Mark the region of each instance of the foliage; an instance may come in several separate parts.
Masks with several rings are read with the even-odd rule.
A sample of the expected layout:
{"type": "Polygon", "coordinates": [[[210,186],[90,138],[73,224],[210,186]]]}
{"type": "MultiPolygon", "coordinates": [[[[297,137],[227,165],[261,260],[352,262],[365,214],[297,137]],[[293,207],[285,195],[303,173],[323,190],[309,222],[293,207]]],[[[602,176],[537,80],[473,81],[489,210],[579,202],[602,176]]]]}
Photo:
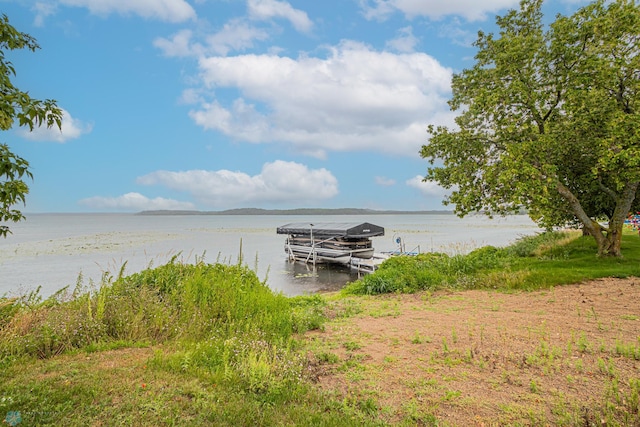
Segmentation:
{"type": "MultiPolygon", "coordinates": [[[[25,33],[21,33],[10,24],[7,16],[3,14],[0,18],[0,129],[5,131],[11,129],[17,119],[18,126],[28,126],[30,130],[43,125],[50,127],[54,126],[61,127],[62,111],[57,107],[55,99],[38,100],[30,97],[28,93],[20,90],[14,86],[12,79],[16,74],[14,67],[5,57],[7,51],[18,49],[27,49],[33,52],[39,47],[34,38],[25,33]]],[[[22,178],[32,178],[28,162],[10,151],[8,146],[0,143],[0,222],[12,221],[16,222],[24,218],[21,212],[13,207],[17,203],[25,204],[25,197],[28,192],[28,187],[22,178]]],[[[10,230],[6,225],[0,225],[0,236],[6,237],[10,230]]]]}
{"type": "Polygon", "coordinates": [[[99,288],[85,292],[80,281],[72,293],[65,289],[43,301],[34,293],[17,300],[0,300],[0,357],[30,355],[45,358],[71,350],[91,346],[103,346],[110,342],[119,343],[207,342],[224,349],[229,338],[239,336],[250,341],[254,340],[268,343],[287,342],[294,333],[321,326],[322,319],[317,309],[318,301],[294,308],[287,297],[274,293],[246,266],[198,263],[194,265],[178,263],[173,260],[165,265],[116,279],[106,276],[99,288]]]}
{"type": "Polygon", "coordinates": [[[489,288],[506,290],[511,289],[535,289],[602,277],[617,277],[640,276],[640,240],[635,233],[628,232],[624,235],[623,244],[628,254],[624,259],[612,258],[594,258],[595,241],[574,231],[570,232],[547,232],[521,238],[506,248],[483,247],[466,254],[449,255],[437,253],[429,253],[416,256],[397,256],[385,261],[377,271],[347,285],[342,292],[346,294],[366,294],[371,295],[397,292],[410,293],[422,290],[451,289],[468,289],[489,288]]]}
{"type": "Polygon", "coordinates": [[[544,233],[540,233],[528,236],[523,236],[511,245],[506,248],[506,254],[512,254],[518,257],[530,257],[537,256],[546,250],[552,249],[561,242],[571,237],[571,233],[557,232],[548,232],[544,233]]]}
{"type": "Polygon", "coordinates": [[[492,269],[503,265],[505,261],[505,251],[491,246],[487,246],[473,251],[467,255],[459,254],[451,256],[443,253],[426,253],[413,256],[394,256],[384,262],[377,271],[350,284],[343,289],[344,294],[376,294],[398,292],[408,293],[420,290],[432,290],[444,287],[456,287],[462,277],[470,275],[481,269],[492,269]]]}
{"type": "Polygon", "coordinates": [[[499,36],[480,32],[475,44],[478,49],[475,66],[454,76],[452,84],[453,96],[449,103],[452,109],[462,111],[456,119],[457,130],[429,126],[430,140],[420,153],[431,163],[425,180],[434,180],[452,191],[447,200],[460,216],[475,211],[504,214],[526,208],[532,218],[545,228],[581,224],[596,241],[599,255],[621,256],[620,242],[624,220],[638,195],[640,178],[640,121],[638,107],[640,95],[640,11],[632,0],[597,1],[580,9],[571,17],[559,16],[546,30],[542,23],[541,0],[521,1],[520,11],[512,10],[498,19],[499,36]],[[599,223],[603,219],[609,222],[606,226],[599,223]]]}
{"type": "MultiPolygon", "coordinates": [[[[26,200],[25,196],[28,194],[28,187],[22,177],[32,178],[32,174],[28,169],[28,162],[10,151],[8,146],[4,144],[0,144],[0,222],[4,222],[11,221],[16,222],[22,219],[24,215],[19,211],[12,207],[18,203],[24,204],[26,200]]],[[[5,236],[9,231],[9,227],[5,225],[0,225],[0,236],[5,236]]]]}

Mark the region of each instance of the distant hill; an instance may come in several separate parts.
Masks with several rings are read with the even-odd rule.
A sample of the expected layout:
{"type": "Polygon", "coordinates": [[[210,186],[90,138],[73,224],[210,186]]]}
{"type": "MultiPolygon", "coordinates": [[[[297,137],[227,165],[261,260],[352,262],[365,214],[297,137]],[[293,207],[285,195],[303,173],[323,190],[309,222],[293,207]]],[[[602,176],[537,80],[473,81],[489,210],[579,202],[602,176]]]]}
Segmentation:
{"type": "Polygon", "coordinates": [[[335,209],[317,208],[279,209],[241,208],[218,211],[173,210],[151,210],[139,212],[138,215],[371,215],[394,214],[453,214],[453,212],[444,210],[414,211],[379,210],[352,208],[339,208],[335,209]]]}

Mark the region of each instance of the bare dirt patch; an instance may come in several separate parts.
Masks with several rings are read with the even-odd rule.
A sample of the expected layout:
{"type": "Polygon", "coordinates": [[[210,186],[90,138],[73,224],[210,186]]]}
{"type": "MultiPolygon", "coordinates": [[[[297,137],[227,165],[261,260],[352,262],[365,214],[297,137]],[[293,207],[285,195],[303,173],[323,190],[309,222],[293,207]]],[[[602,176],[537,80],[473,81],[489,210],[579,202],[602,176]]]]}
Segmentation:
{"type": "Polygon", "coordinates": [[[438,423],[449,425],[600,425],[609,421],[640,422],[636,382],[640,375],[640,278],[604,279],[541,291],[506,294],[492,291],[443,292],[356,298],[337,301],[331,308],[335,316],[323,332],[308,333],[311,351],[318,364],[317,376],[320,387],[357,407],[377,411],[380,418],[390,422],[408,421],[426,425],[438,423]]]}

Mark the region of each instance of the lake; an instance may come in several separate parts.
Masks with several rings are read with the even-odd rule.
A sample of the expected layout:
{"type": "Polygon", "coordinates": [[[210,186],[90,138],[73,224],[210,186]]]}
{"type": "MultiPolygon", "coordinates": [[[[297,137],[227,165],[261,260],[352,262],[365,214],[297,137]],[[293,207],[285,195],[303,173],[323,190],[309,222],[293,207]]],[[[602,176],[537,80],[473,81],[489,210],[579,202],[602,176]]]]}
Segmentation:
{"type": "Polygon", "coordinates": [[[166,263],[173,257],[191,263],[203,258],[207,262],[237,263],[240,252],[245,263],[274,290],[289,296],[341,289],[349,281],[357,280],[358,274],[345,267],[314,266],[288,262],[284,248],[285,236],[276,234],[276,227],[293,222],[368,222],[385,228],[385,236],[372,238],[376,251],[389,251],[397,249],[397,239],[401,239],[407,251],[465,253],[485,245],[504,246],[525,235],[530,235],[541,231],[527,216],[521,215],[490,219],[480,214],[461,219],[451,214],[349,215],[300,216],[294,215],[146,215],[124,214],[31,214],[23,221],[10,225],[12,232],[6,239],[0,239],[0,296],[17,296],[40,286],[42,295],[47,296],[66,286],[74,286],[80,280],[86,285],[99,285],[104,272],[116,276],[124,265],[126,275],[166,263]]]}

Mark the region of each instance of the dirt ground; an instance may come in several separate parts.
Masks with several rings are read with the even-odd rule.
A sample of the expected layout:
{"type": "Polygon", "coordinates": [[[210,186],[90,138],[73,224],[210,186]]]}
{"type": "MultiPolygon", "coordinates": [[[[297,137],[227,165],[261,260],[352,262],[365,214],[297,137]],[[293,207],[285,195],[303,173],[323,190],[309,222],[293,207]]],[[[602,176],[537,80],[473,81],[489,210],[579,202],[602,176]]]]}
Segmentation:
{"type": "Polygon", "coordinates": [[[320,387],[358,409],[372,413],[393,424],[400,421],[424,425],[484,426],[493,425],[612,425],[615,421],[627,425],[640,425],[638,398],[640,371],[640,278],[604,279],[542,291],[504,294],[492,291],[439,292],[359,298],[336,302],[331,308],[332,319],[323,331],[309,333],[311,353],[316,360],[315,374],[320,387]]]}

